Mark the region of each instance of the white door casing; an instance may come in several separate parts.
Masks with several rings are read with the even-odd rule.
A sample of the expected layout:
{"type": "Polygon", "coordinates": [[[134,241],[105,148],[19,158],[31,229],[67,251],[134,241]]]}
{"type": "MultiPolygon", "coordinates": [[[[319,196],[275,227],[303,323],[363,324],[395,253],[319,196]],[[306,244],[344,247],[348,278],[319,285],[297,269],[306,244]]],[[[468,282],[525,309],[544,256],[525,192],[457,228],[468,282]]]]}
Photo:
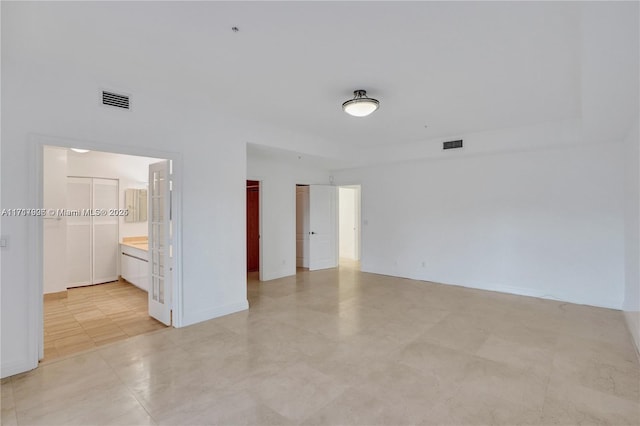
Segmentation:
{"type": "MultiPolygon", "coordinates": [[[[182,254],[181,233],[181,199],[182,183],[181,179],[182,153],[126,145],[114,145],[109,143],[78,141],[58,137],[30,134],[28,138],[29,152],[29,167],[30,171],[28,181],[30,205],[40,209],[69,207],[66,202],[53,206],[46,206],[43,194],[43,161],[45,147],[51,146],[65,149],[72,148],[82,148],[99,151],[128,155],[172,159],[172,182],[175,192],[172,193],[172,204],[173,212],[171,224],[173,237],[172,304],[172,326],[181,327],[185,325],[182,298],[181,260],[182,254]]],[[[2,377],[9,376],[36,368],[40,359],[44,357],[44,329],[43,296],[44,292],[43,275],[44,264],[43,249],[44,218],[36,221],[29,221],[27,243],[34,255],[28,259],[29,268],[32,273],[27,283],[28,299],[26,308],[29,313],[26,330],[27,354],[19,363],[2,364],[2,377]]],[[[62,223],[65,228],[67,220],[63,218],[62,223]]],[[[66,275],[67,261],[64,266],[66,275]]]]}
{"type": "Polygon", "coordinates": [[[357,247],[357,223],[356,188],[339,187],[339,204],[338,208],[339,212],[339,258],[357,259],[356,247],[357,247]]]}
{"type": "Polygon", "coordinates": [[[149,227],[148,238],[149,260],[149,289],[148,294],[149,302],[148,307],[150,316],[167,325],[171,325],[171,285],[172,281],[171,258],[171,228],[170,220],[171,204],[170,161],[166,160],[149,165],[149,182],[148,223],[149,227]]]}
{"type": "Polygon", "coordinates": [[[309,222],[309,186],[297,186],[296,189],[296,267],[309,268],[309,239],[310,235],[309,222]]]}
{"type": "Polygon", "coordinates": [[[337,237],[338,233],[337,224],[338,220],[337,203],[337,187],[326,185],[309,185],[309,222],[310,226],[309,237],[309,270],[314,270],[338,267],[338,256],[337,237]]]}

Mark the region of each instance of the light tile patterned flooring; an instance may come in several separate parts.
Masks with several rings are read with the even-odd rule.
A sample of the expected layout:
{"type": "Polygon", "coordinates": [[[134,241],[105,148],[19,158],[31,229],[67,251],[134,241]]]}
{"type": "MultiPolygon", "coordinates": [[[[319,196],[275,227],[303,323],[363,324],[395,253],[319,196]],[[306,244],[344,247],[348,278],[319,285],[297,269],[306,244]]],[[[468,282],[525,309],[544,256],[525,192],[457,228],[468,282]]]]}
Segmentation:
{"type": "Polygon", "coordinates": [[[301,272],[296,276],[262,283],[252,281],[248,283],[249,310],[180,329],[166,329],[107,345],[73,357],[46,363],[37,369],[2,381],[2,425],[137,425],[148,424],[171,425],[276,425],[400,425],[587,424],[640,425],[640,366],[621,312],[610,310],[363,273],[347,267],[336,270],[301,272]]]}
{"type": "Polygon", "coordinates": [[[66,298],[44,300],[44,361],[103,345],[137,335],[164,328],[164,325],[148,316],[148,308],[147,293],[125,281],[118,281],[110,283],[69,289],[66,298]]]}

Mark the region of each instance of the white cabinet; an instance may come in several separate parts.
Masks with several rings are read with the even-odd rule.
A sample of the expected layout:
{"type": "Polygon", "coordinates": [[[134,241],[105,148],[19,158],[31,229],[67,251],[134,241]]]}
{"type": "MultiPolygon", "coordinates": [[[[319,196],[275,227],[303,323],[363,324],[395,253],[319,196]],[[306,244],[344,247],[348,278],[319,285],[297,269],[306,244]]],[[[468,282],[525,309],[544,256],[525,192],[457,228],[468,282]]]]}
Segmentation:
{"type": "Polygon", "coordinates": [[[130,283],[148,292],[148,253],[147,251],[124,244],[120,244],[121,250],[121,276],[130,283]]]}

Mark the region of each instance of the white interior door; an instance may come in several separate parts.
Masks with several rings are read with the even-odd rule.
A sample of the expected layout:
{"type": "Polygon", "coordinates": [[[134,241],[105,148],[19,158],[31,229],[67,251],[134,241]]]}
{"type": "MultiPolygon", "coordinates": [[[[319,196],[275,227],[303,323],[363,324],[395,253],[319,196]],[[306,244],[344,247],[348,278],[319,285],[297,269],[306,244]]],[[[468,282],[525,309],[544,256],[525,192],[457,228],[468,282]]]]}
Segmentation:
{"type": "Polygon", "coordinates": [[[170,164],[168,160],[149,165],[149,201],[148,205],[149,213],[149,229],[148,238],[150,278],[148,295],[149,299],[149,315],[167,325],[171,325],[171,248],[170,219],[171,203],[170,164]]]}
{"type": "Polygon", "coordinates": [[[337,249],[337,187],[326,185],[309,185],[309,222],[310,226],[309,239],[309,270],[315,270],[337,267],[338,262],[337,249]]]}
{"type": "Polygon", "coordinates": [[[296,267],[309,268],[309,239],[310,235],[309,222],[309,186],[297,186],[296,189],[296,267]]]}
{"type": "Polygon", "coordinates": [[[93,276],[92,280],[94,284],[116,281],[118,277],[119,245],[119,234],[118,225],[119,217],[113,214],[109,214],[109,210],[117,210],[119,205],[118,201],[118,181],[114,179],[104,179],[94,178],[93,181],[92,197],[93,201],[93,212],[104,212],[99,215],[93,215],[93,233],[92,237],[93,247],[93,276]]]}
{"type": "MultiPolygon", "coordinates": [[[[92,245],[91,241],[92,235],[92,220],[91,216],[79,215],[66,217],[67,227],[67,258],[68,278],[67,287],[72,287],[88,285],[92,284],[92,245]]],[[[91,205],[92,182],[91,178],[76,178],[70,177],[67,181],[67,209],[71,211],[76,211],[80,212],[91,209],[91,205]]]]}

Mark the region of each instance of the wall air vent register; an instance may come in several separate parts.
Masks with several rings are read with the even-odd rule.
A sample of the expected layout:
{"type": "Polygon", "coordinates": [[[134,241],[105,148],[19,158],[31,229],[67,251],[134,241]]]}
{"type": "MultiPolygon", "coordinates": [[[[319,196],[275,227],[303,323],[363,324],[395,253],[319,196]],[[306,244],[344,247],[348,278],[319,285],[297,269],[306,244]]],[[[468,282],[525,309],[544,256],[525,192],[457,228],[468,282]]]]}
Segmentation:
{"type": "Polygon", "coordinates": [[[130,109],[130,101],[129,96],[106,91],[102,91],[102,104],[105,105],[123,109],[130,109]]]}

